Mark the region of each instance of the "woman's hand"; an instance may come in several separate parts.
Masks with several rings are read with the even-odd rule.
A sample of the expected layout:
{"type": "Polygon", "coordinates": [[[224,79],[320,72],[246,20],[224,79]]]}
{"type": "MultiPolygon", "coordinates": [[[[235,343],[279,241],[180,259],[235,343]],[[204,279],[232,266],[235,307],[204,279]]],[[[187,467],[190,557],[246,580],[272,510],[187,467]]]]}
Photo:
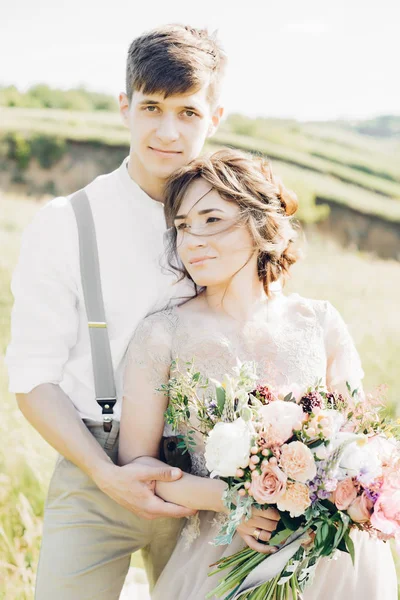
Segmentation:
{"type": "Polygon", "coordinates": [[[270,554],[275,552],[276,548],[260,542],[268,542],[276,528],[280,519],[279,512],[275,509],[269,508],[266,510],[261,510],[253,509],[251,518],[247,521],[243,521],[237,529],[237,531],[244,541],[251,549],[264,554],[270,554]],[[253,535],[256,530],[261,530],[257,540],[253,535]]]}

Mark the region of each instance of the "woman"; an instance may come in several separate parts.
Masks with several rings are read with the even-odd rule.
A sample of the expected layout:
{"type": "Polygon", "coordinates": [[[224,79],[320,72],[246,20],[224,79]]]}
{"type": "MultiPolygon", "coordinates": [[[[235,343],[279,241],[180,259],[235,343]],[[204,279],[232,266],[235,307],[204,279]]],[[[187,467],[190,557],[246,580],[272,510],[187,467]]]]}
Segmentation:
{"type": "MultiPolygon", "coordinates": [[[[275,180],[269,167],[262,159],[248,157],[233,150],[224,150],[193,162],[174,175],[167,184],[165,207],[167,222],[171,229],[171,247],[179,259],[178,268],[199,286],[199,294],[183,305],[148,317],[139,326],[129,348],[121,423],[120,460],[124,463],[141,456],[148,456],[147,461],[157,460],[164,425],[163,416],[168,400],[155,389],[168,381],[171,361],[176,357],[183,364],[194,359],[196,368],[208,377],[219,380],[235,366],[237,358],[257,362],[261,380],[280,387],[297,385],[304,389],[320,378],[332,389],[345,392],[347,380],[353,388],[359,387],[363,374],[358,354],[342,318],[329,302],[306,299],[296,294],[285,296],[281,288],[282,281],[297,257],[294,248],[296,234],[290,219],[297,209],[297,199],[275,180]]],[[[216,516],[224,511],[221,496],[225,483],[208,478],[202,440],[198,436],[192,456],[192,473],[173,483],[157,483],[156,491],[163,499],[199,510],[198,531],[190,523],[185,527],[174,551],[153,592],[153,600],[201,600],[217,584],[216,576],[208,577],[209,565],[243,547],[243,538],[236,534],[230,546],[214,546],[210,543],[218,532],[216,516]]],[[[354,538],[356,546],[356,566],[352,566],[349,555],[342,554],[335,560],[321,562],[312,585],[305,593],[305,600],[336,600],[347,597],[357,600],[397,600],[396,576],[389,546],[359,533],[354,538]]],[[[262,540],[267,541],[275,526],[262,526],[262,540]]],[[[254,543],[247,530],[249,546],[254,543]]]]}

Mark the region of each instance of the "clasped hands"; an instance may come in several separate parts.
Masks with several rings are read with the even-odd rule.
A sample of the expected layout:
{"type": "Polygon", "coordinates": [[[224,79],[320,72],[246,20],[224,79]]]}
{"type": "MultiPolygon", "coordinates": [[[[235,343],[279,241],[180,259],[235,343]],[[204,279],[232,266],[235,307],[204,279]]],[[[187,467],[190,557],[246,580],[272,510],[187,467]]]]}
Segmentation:
{"type": "MultiPolygon", "coordinates": [[[[181,518],[196,514],[197,510],[186,508],[163,500],[155,495],[155,485],[156,481],[172,482],[180,479],[183,473],[178,469],[174,469],[156,459],[149,457],[143,457],[123,466],[117,466],[110,462],[106,466],[106,470],[102,470],[100,476],[95,480],[100,489],[124,507],[146,519],[153,519],[163,517],[181,518]]],[[[270,554],[275,552],[275,548],[263,542],[268,542],[277,527],[280,517],[278,511],[272,508],[261,510],[253,508],[251,517],[247,521],[243,521],[236,530],[248,547],[263,554],[270,554]]]]}

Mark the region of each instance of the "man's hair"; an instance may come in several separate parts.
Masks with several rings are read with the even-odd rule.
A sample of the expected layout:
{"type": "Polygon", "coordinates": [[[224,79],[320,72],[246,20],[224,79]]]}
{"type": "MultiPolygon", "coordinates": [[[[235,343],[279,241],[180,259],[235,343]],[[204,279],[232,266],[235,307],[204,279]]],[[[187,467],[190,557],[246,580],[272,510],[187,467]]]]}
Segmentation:
{"type": "Polygon", "coordinates": [[[162,94],[166,97],[195,91],[208,82],[208,98],[211,105],[216,105],[219,95],[219,88],[226,64],[226,56],[214,34],[210,35],[206,29],[199,29],[181,25],[166,25],[154,29],[141,35],[132,42],[128,52],[126,74],[126,92],[130,101],[134,91],[140,91],[145,94],[162,94]]]}

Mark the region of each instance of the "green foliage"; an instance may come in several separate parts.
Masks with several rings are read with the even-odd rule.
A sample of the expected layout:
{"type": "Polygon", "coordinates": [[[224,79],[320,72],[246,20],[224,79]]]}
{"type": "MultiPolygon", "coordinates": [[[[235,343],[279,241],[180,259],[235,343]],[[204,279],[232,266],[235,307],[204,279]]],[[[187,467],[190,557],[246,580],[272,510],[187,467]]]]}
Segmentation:
{"type": "Polygon", "coordinates": [[[24,171],[29,165],[31,159],[36,158],[42,168],[48,169],[58,162],[66,152],[66,140],[52,135],[36,134],[30,137],[25,137],[21,132],[9,132],[5,138],[5,154],[8,159],[14,161],[20,171],[24,171]]]}
{"type": "Polygon", "coordinates": [[[221,526],[215,538],[212,543],[216,546],[219,545],[226,545],[232,543],[232,539],[241,523],[248,520],[251,516],[252,512],[253,500],[250,496],[242,497],[237,494],[237,486],[226,489],[223,495],[223,500],[225,505],[230,511],[227,518],[221,526]]]}
{"type": "Polygon", "coordinates": [[[36,158],[43,169],[48,169],[58,162],[62,158],[66,151],[66,144],[65,140],[58,137],[56,137],[39,134],[33,137],[30,142],[31,146],[31,155],[36,158]]]}
{"type": "MultiPolygon", "coordinates": [[[[18,107],[22,108],[28,106],[27,103],[26,95],[18,90],[15,86],[10,86],[6,87],[0,87],[0,106],[18,107]]],[[[40,105],[34,103],[33,99],[30,105],[33,108],[40,108],[40,105]]]]}
{"type": "Polygon", "coordinates": [[[216,392],[217,406],[219,414],[220,417],[223,413],[226,399],[226,394],[225,389],[221,386],[216,385],[216,392]]]}
{"type": "Polygon", "coordinates": [[[363,134],[385,138],[395,137],[400,138],[400,115],[382,115],[373,119],[356,123],[351,125],[353,129],[363,134]]]}
{"type": "Polygon", "coordinates": [[[31,146],[28,140],[24,137],[22,133],[17,132],[11,133],[6,136],[7,152],[7,158],[15,162],[20,170],[24,170],[28,167],[31,157],[31,146]]]}
{"type": "Polygon", "coordinates": [[[170,366],[171,376],[167,384],[163,384],[158,390],[168,396],[169,400],[169,404],[164,416],[166,421],[171,427],[173,431],[179,431],[183,429],[184,433],[179,435],[180,439],[178,446],[186,451],[191,449],[195,444],[193,436],[195,430],[192,428],[188,429],[189,422],[191,415],[191,410],[195,409],[202,430],[207,431],[213,428],[214,423],[207,407],[198,396],[198,391],[207,389],[209,385],[209,381],[196,371],[194,365],[194,360],[185,364],[186,368],[184,372],[180,371],[177,361],[174,360],[170,366]]]}
{"type": "Polygon", "coordinates": [[[236,134],[245,136],[254,137],[258,137],[258,130],[257,121],[246,117],[240,114],[233,114],[228,117],[229,126],[232,132],[236,134]]]}
{"type": "Polygon", "coordinates": [[[25,92],[21,92],[14,86],[0,87],[0,106],[28,108],[46,108],[61,109],[79,111],[115,111],[119,108],[116,101],[111,95],[95,92],[91,92],[82,87],[66,90],[52,88],[44,84],[38,84],[31,87],[25,92]]]}

